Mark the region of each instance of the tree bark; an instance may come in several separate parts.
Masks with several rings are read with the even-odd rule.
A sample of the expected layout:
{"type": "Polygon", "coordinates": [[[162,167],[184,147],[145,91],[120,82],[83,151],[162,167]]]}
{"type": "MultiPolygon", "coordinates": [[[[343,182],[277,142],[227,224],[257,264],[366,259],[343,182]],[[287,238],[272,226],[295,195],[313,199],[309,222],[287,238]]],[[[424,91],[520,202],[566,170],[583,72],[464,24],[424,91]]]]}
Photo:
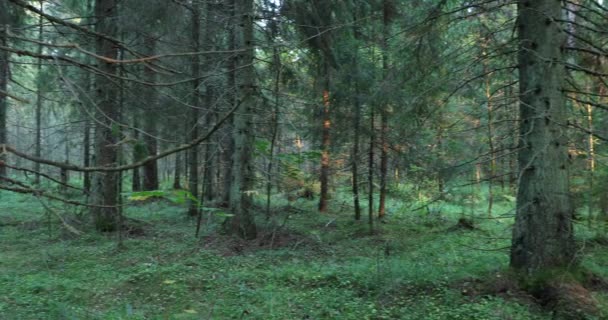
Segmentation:
{"type": "Polygon", "coordinates": [[[230,196],[230,208],[234,216],[226,220],[225,228],[228,232],[246,239],[254,239],[257,235],[257,230],[253,216],[252,207],[252,192],[254,185],[254,180],[252,157],[252,148],[255,128],[253,121],[253,116],[257,100],[255,87],[253,31],[254,21],[254,5],[253,0],[235,0],[235,9],[239,22],[235,28],[235,47],[244,50],[237,56],[237,75],[238,109],[234,116],[234,130],[233,134],[234,150],[232,161],[230,196]]]}
{"type": "MultiPolygon", "coordinates": [[[[116,101],[117,91],[112,82],[104,75],[97,74],[96,79],[96,89],[98,113],[95,135],[95,155],[96,165],[109,167],[117,165],[117,150],[116,143],[118,139],[112,129],[113,123],[118,117],[119,108],[116,101]]],[[[101,231],[114,231],[117,227],[117,203],[118,193],[116,172],[98,172],[93,175],[92,198],[92,203],[97,206],[91,208],[96,230],[101,231]]],[[[110,36],[116,35],[116,26],[113,20],[116,15],[117,7],[116,0],[95,0],[96,29],[98,33],[110,36]]],[[[117,48],[113,43],[101,37],[96,38],[96,50],[98,55],[110,58],[117,58],[117,48]]],[[[115,64],[99,61],[99,69],[106,74],[116,74],[116,68],[115,64]]]]}
{"type": "MultiPolygon", "coordinates": [[[[36,123],[35,152],[35,156],[39,158],[41,157],[41,126],[43,102],[42,85],[42,81],[41,77],[42,73],[42,60],[40,57],[37,62],[37,93],[36,100],[35,119],[36,123]]],[[[39,162],[35,162],[34,166],[34,170],[36,171],[34,184],[39,185],[40,183],[40,174],[41,166],[39,162]]],[[[40,14],[38,21],[39,24],[38,29],[38,41],[41,42],[43,41],[43,18],[40,14]]],[[[43,47],[42,45],[38,45],[37,51],[38,55],[42,55],[43,47]]],[[[43,12],[43,3],[44,2],[40,1],[40,11],[43,12]]]]}
{"type": "Polygon", "coordinates": [[[510,263],[513,268],[530,275],[541,271],[559,268],[567,268],[576,264],[572,222],[573,210],[570,197],[568,172],[570,164],[568,153],[568,141],[566,132],[568,112],[562,88],[565,76],[562,48],[565,38],[557,21],[561,20],[562,13],[561,2],[553,0],[518,1],[519,72],[520,112],[521,125],[520,129],[518,162],[521,170],[518,184],[516,222],[513,230],[510,263]]]}
{"type": "MultiPolygon", "coordinates": [[[[190,119],[189,124],[190,138],[195,140],[199,133],[200,101],[200,80],[197,79],[200,77],[200,55],[193,55],[191,62],[192,77],[195,79],[192,83],[192,106],[189,117],[190,119]]],[[[188,155],[189,179],[189,190],[192,196],[198,199],[199,193],[199,172],[198,168],[199,160],[199,146],[190,149],[188,155]]],[[[200,51],[200,27],[201,11],[200,4],[194,2],[192,9],[192,28],[191,32],[192,50],[196,52],[200,51]]],[[[188,216],[195,216],[199,214],[199,204],[195,201],[189,200],[188,216]]]]}
{"type": "MultiPolygon", "coordinates": [[[[156,88],[146,88],[147,94],[147,106],[149,109],[145,111],[144,120],[144,129],[147,134],[144,137],[144,141],[146,146],[147,156],[153,156],[157,154],[158,149],[158,145],[156,137],[158,131],[156,121],[158,104],[157,99],[156,88]]],[[[159,182],[158,161],[154,160],[146,163],[143,167],[143,190],[147,191],[158,190],[159,188],[159,182]]],[[[144,45],[148,56],[154,56],[156,49],[156,41],[152,35],[146,35],[145,44],[144,45]]],[[[144,65],[145,70],[144,73],[146,80],[151,83],[154,83],[156,78],[155,71],[148,66],[144,65]]]]}
{"type": "MultiPolygon", "coordinates": [[[[378,218],[381,219],[385,217],[385,208],[387,187],[388,161],[388,147],[387,136],[389,128],[388,127],[388,106],[385,100],[388,93],[383,99],[383,104],[380,111],[381,123],[380,142],[381,146],[380,163],[380,188],[379,201],[378,218]]],[[[388,44],[390,17],[390,4],[388,0],[383,0],[383,24],[382,47],[383,52],[382,57],[383,81],[385,86],[389,86],[389,65],[388,44]]]]}
{"type": "MultiPolygon", "coordinates": [[[[322,154],[321,159],[320,188],[319,212],[327,212],[329,193],[329,182],[330,160],[330,132],[331,128],[330,105],[330,67],[328,61],[324,61],[324,66],[323,100],[323,114],[322,122],[323,120],[322,133],[322,154]]],[[[328,60],[327,56],[324,60],[328,60]]]]}
{"type": "MultiPolygon", "coordinates": [[[[9,55],[8,51],[0,51],[0,91],[4,92],[8,92],[8,85],[10,69],[9,55]]],[[[3,0],[0,4],[0,45],[7,46],[8,42],[7,36],[10,20],[8,9],[8,4],[3,0]]],[[[0,94],[0,144],[8,144],[7,135],[7,116],[8,100],[6,95],[0,94]]],[[[2,153],[0,155],[0,177],[7,177],[7,170],[4,164],[7,160],[6,154],[2,153]]]]}

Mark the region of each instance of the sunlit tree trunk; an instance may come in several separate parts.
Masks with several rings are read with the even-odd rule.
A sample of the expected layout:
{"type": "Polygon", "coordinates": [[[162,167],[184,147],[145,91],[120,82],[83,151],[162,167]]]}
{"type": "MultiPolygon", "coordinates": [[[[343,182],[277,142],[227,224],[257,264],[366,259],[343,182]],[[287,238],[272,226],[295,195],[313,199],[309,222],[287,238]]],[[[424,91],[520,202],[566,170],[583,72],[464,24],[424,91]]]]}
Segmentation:
{"type": "Polygon", "coordinates": [[[557,268],[566,268],[576,264],[572,221],[573,213],[569,187],[569,170],[568,141],[566,131],[568,112],[563,91],[565,72],[561,47],[565,39],[558,22],[562,17],[561,2],[553,0],[518,1],[519,72],[520,100],[520,146],[518,159],[520,168],[520,172],[516,206],[517,210],[511,249],[511,267],[528,274],[533,274],[545,270],[557,268]]]}
{"type": "MultiPolygon", "coordinates": [[[[97,166],[111,167],[117,165],[117,138],[112,129],[114,121],[118,118],[119,107],[116,101],[117,91],[112,81],[108,79],[106,75],[98,74],[96,78],[96,93],[98,111],[95,134],[95,158],[97,166]]],[[[117,200],[118,196],[117,177],[116,172],[98,172],[93,175],[92,195],[91,202],[96,206],[91,208],[95,228],[99,231],[114,231],[117,227],[117,200]]],[[[116,16],[117,6],[116,0],[95,0],[96,29],[98,33],[111,36],[116,34],[116,26],[113,20],[116,16]]],[[[117,58],[117,48],[115,44],[101,37],[96,38],[96,51],[98,55],[110,58],[117,58]]],[[[116,64],[99,61],[99,70],[106,74],[116,74],[116,64]]]]}
{"type": "Polygon", "coordinates": [[[322,97],[323,106],[322,117],[322,143],[321,147],[322,151],[321,160],[320,183],[321,186],[319,204],[319,212],[326,212],[328,207],[329,191],[330,151],[330,139],[331,125],[330,108],[331,104],[330,95],[330,67],[328,61],[324,61],[323,71],[324,75],[322,97]]]}

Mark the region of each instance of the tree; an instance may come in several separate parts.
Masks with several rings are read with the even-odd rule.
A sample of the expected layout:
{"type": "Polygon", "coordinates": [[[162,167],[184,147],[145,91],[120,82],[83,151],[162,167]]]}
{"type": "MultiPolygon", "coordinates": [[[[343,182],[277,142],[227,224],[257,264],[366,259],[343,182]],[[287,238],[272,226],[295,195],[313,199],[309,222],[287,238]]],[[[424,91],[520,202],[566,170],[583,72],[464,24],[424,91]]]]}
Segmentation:
{"type": "Polygon", "coordinates": [[[565,70],[563,48],[565,37],[559,22],[562,15],[561,2],[550,0],[518,1],[518,20],[517,31],[519,39],[519,53],[518,57],[519,75],[520,109],[519,163],[520,169],[517,197],[516,220],[513,231],[510,263],[512,267],[528,274],[559,268],[566,268],[576,264],[572,222],[573,212],[569,187],[569,174],[568,137],[566,133],[568,114],[564,92],[565,70]]]}
{"type": "Polygon", "coordinates": [[[252,152],[253,139],[255,130],[253,116],[257,101],[255,84],[254,61],[254,44],[253,40],[254,12],[253,0],[235,0],[235,12],[239,22],[235,27],[235,46],[238,50],[236,62],[237,99],[236,103],[237,111],[234,116],[233,123],[234,128],[233,132],[234,150],[231,163],[230,206],[233,216],[225,221],[225,230],[246,239],[254,239],[257,235],[257,230],[253,216],[252,207],[254,180],[252,152]]]}
{"type": "MultiPolygon", "coordinates": [[[[8,85],[10,74],[9,51],[1,51],[0,54],[0,144],[7,144],[7,126],[8,92],[8,85]]],[[[8,43],[8,35],[10,23],[10,18],[8,5],[4,0],[0,5],[0,46],[6,47],[8,43]]],[[[0,177],[4,177],[8,174],[4,163],[7,161],[6,156],[3,152],[0,156],[0,177]]]]}
{"type": "MultiPolygon", "coordinates": [[[[115,100],[117,96],[115,84],[108,78],[116,73],[116,65],[107,61],[99,61],[101,74],[97,74],[95,78],[96,93],[98,112],[96,116],[95,143],[95,160],[97,166],[106,167],[116,166],[118,158],[116,124],[119,108],[115,100]]],[[[93,176],[92,191],[92,211],[95,228],[100,231],[114,231],[117,227],[117,213],[118,184],[116,172],[98,172],[93,176]]],[[[115,59],[118,53],[116,44],[108,38],[116,34],[116,26],[113,20],[117,12],[117,4],[115,0],[95,0],[96,30],[98,34],[96,41],[96,51],[99,56],[115,59]]]]}

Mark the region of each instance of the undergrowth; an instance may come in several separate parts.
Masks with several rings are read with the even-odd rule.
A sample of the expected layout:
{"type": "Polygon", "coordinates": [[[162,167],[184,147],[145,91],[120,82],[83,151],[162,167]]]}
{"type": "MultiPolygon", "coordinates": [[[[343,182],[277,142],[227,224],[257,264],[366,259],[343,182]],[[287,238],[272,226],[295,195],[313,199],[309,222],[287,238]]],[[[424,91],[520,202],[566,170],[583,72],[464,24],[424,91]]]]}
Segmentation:
{"type": "MultiPolygon", "coordinates": [[[[314,201],[303,199],[288,203],[277,196],[273,198],[273,218],[267,221],[260,213],[260,238],[255,241],[241,241],[216,233],[222,218],[205,214],[202,237],[194,239],[195,220],[187,217],[184,208],[164,201],[129,205],[125,215],[138,225],[139,232],[124,235],[124,249],[118,249],[116,235],[94,233],[83,220],[87,217],[71,208],[59,208],[65,217],[71,217],[83,235],[75,236],[64,228],[55,216],[50,216],[30,197],[2,193],[0,208],[0,319],[551,319],[551,313],[541,307],[530,298],[512,290],[492,288],[507,268],[513,200],[505,198],[496,204],[494,218],[489,218],[481,202],[463,206],[442,200],[433,203],[431,207],[419,210],[392,199],[386,221],[376,224],[372,233],[365,221],[353,222],[348,193],[339,193],[332,201],[334,206],[330,214],[317,214],[314,201]],[[476,229],[462,230],[452,228],[462,216],[473,219],[476,229]]],[[[597,275],[608,277],[608,253],[605,247],[592,241],[596,234],[582,223],[577,225],[584,267],[597,275]]],[[[594,294],[606,316],[608,293],[600,288],[594,294]]]]}

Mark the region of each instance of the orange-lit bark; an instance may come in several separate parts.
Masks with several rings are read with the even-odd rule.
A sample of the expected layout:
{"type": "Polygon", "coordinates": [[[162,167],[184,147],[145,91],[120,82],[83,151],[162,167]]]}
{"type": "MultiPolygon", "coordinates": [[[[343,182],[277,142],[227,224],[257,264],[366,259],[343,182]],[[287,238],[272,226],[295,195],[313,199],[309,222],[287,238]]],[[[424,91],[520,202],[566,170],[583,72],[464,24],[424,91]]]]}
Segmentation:
{"type": "Polygon", "coordinates": [[[319,212],[326,212],[328,203],[328,186],[330,162],[330,131],[331,127],[330,110],[330,103],[329,80],[326,81],[326,86],[323,92],[323,120],[322,143],[321,171],[320,176],[321,189],[319,205],[319,212]]]}

